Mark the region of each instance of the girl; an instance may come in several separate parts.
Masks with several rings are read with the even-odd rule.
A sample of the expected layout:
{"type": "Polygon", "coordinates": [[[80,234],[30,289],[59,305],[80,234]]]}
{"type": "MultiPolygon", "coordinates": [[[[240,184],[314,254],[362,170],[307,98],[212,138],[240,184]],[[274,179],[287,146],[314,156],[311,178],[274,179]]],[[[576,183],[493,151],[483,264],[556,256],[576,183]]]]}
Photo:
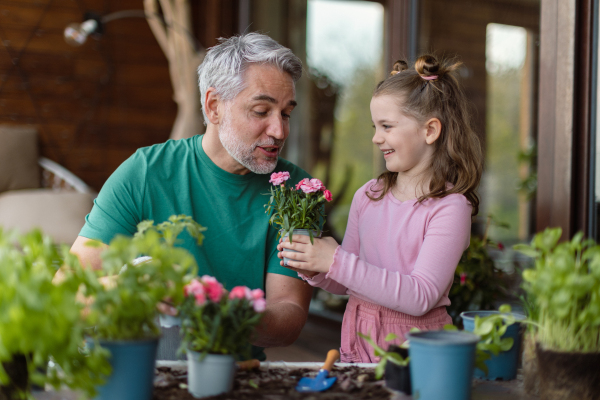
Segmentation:
{"type": "Polygon", "coordinates": [[[308,237],[295,235],[292,243],[285,241],[278,244],[279,256],[292,259],[288,265],[310,284],[336,294],[350,294],[342,325],[341,362],[377,362],[372,349],[357,333],[369,334],[380,347],[387,348],[386,335],[393,332],[399,336],[393,343],[403,343],[405,334],[414,326],[422,330],[439,329],[452,322],[444,307],[450,304],[448,296],[456,267],[463,252],[469,245],[471,218],[478,213],[479,198],[475,192],[481,177],[483,160],[479,141],[470,124],[466,98],[461,89],[456,74],[460,65],[428,55],[419,58],[411,70],[404,61],[397,62],[390,76],[378,85],[373,95],[370,106],[375,132],[372,141],[381,150],[387,169],[377,180],[370,181],[357,191],[352,202],[346,232],[341,246],[332,238],[316,239],[311,246],[308,237]]]}

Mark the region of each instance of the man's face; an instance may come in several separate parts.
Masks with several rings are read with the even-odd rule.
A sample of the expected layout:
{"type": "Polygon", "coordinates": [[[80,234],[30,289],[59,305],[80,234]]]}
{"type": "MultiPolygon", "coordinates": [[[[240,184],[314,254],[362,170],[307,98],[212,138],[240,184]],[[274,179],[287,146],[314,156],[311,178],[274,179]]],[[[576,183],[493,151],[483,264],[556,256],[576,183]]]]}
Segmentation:
{"type": "Polygon", "coordinates": [[[245,81],[246,87],[235,99],[223,103],[223,116],[218,128],[220,141],[229,154],[240,164],[254,173],[265,174],[272,172],[276,166],[279,154],[289,134],[289,117],[296,104],[294,83],[290,75],[272,66],[253,64],[245,71],[245,81]]]}

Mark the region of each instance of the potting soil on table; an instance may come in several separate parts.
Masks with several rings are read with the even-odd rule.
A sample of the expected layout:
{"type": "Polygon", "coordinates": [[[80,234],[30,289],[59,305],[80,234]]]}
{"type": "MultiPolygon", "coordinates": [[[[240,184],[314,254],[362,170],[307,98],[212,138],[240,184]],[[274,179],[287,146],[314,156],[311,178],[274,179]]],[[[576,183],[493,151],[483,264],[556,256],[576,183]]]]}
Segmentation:
{"type": "MultiPolygon", "coordinates": [[[[297,392],[295,388],[300,378],[316,376],[317,370],[306,368],[272,368],[249,371],[238,371],[235,377],[233,390],[228,393],[205,398],[207,400],[224,400],[228,399],[243,400],[266,399],[270,400],[315,399],[339,400],[346,399],[360,400],[367,399],[394,399],[394,393],[385,387],[383,380],[375,380],[374,371],[358,367],[346,367],[338,368],[334,367],[328,376],[334,376],[338,379],[331,388],[324,392],[304,393],[297,392]]],[[[157,367],[153,400],[193,400],[194,398],[187,390],[187,371],[166,367],[157,367]]]]}

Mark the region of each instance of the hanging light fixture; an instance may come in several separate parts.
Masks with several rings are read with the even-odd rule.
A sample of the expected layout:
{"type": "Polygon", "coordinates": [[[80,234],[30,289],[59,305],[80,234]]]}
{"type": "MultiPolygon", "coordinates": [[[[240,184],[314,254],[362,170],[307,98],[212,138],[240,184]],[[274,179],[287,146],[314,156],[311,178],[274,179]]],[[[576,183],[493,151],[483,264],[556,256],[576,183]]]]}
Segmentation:
{"type": "Polygon", "coordinates": [[[101,35],[104,30],[104,24],[117,19],[134,17],[143,18],[149,17],[144,10],[122,10],[101,17],[97,14],[90,12],[85,13],[83,18],[84,22],[80,23],[72,23],[67,26],[64,31],[64,38],[67,43],[73,46],[80,46],[85,43],[89,35],[101,35]]]}

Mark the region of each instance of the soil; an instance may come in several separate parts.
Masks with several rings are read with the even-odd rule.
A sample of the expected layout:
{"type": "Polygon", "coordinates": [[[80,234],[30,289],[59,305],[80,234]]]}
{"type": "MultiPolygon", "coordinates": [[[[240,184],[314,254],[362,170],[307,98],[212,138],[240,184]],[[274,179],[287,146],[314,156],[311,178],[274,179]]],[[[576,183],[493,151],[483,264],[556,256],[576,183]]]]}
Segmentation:
{"type": "Polygon", "coordinates": [[[547,350],[543,350],[538,343],[537,352],[537,356],[539,365],[540,379],[540,397],[549,400],[569,400],[573,399],[584,400],[600,400],[600,353],[594,353],[558,352],[547,350]]]}
{"type": "MultiPolygon", "coordinates": [[[[287,369],[270,367],[272,368],[249,371],[238,371],[235,378],[233,390],[229,393],[203,398],[207,400],[224,400],[228,399],[245,400],[263,399],[268,400],[286,400],[303,399],[312,400],[325,399],[329,400],[354,399],[358,400],[377,399],[394,399],[394,393],[386,388],[383,380],[375,380],[374,371],[356,367],[349,367],[333,368],[329,375],[338,378],[332,387],[325,392],[305,393],[300,393],[295,390],[296,385],[301,377],[316,377],[317,370],[305,368],[293,368],[287,369]]],[[[187,390],[187,371],[166,367],[158,367],[157,372],[153,400],[193,400],[194,398],[187,390]]]]}

